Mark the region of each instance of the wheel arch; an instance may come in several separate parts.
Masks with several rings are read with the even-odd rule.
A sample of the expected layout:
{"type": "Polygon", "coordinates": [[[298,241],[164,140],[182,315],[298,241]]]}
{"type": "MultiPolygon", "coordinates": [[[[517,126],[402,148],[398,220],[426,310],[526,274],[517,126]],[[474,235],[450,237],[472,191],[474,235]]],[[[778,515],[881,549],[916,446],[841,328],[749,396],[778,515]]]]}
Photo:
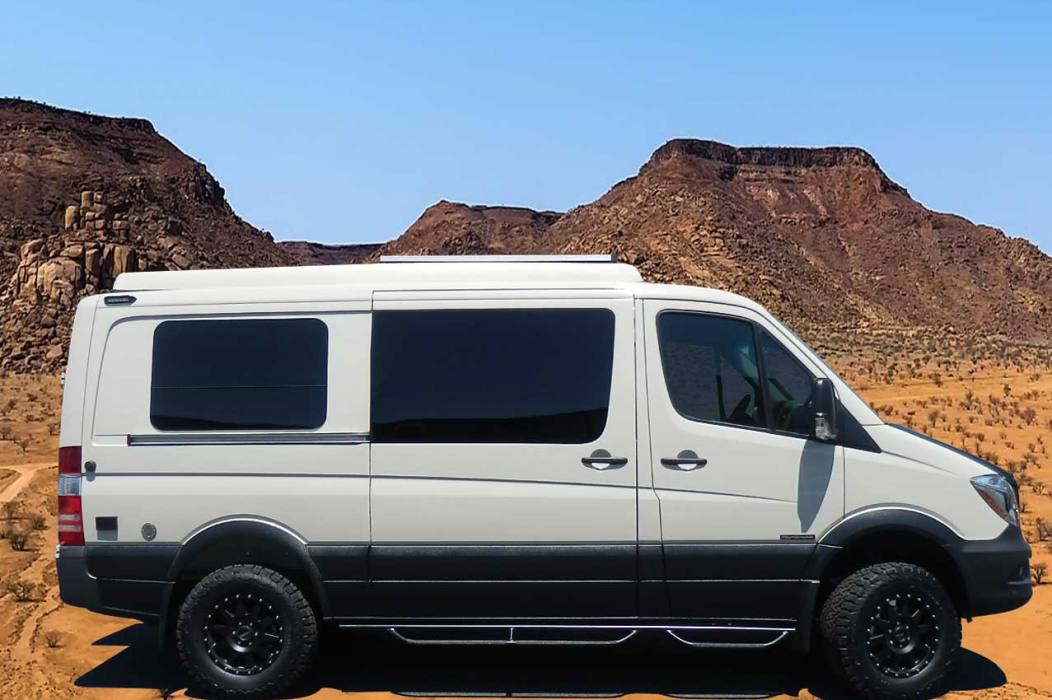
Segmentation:
{"type": "Polygon", "coordinates": [[[162,608],[159,633],[162,641],[167,640],[182,601],[196,582],[211,572],[223,567],[238,564],[254,564],[274,569],[296,583],[316,608],[318,615],[323,618],[328,615],[328,606],[320,572],[309,554],[305,541],[293,531],[274,521],[252,517],[237,517],[210,523],[193,533],[181,546],[168,571],[167,580],[172,582],[162,608]]]}
{"type": "Polygon", "coordinates": [[[929,514],[907,508],[889,507],[860,512],[846,518],[829,530],[820,542],[815,555],[809,563],[805,578],[819,582],[814,609],[818,611],[834,586],[846,576],[862,567],[881,562],[900,561],[925,567],[945,586],[961,617],[970,617],[970,605],[963,572],[948,548],[964,540],[951,527],[929,514]]]}

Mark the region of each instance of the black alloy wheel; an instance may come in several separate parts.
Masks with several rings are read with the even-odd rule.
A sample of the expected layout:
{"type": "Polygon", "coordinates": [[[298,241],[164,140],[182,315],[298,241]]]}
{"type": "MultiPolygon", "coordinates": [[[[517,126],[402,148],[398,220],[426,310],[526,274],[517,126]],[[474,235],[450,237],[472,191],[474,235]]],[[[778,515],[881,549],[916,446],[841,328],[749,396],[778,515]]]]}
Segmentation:
{"type": "Polygon", "coordinates": [[[940,626],[934,610],[935,602],[932,597],[920,591],[899,592],[887,595],[877,603],[876,608],[870,616],[867,631],[867,651],[874,666],[890,677],[899,679],[912,677],[920,673],[931,663],[940,642],[940,626]]]}
{"type": "Polygon", "coordinates": [[[218,667],[230,673],[241,675],[253,675],[261,672],[272,665],[286,643],[286,627],[272,601],[268,601],[263,595],[246,590],[225,596],[213,604],[208,614],[206,624],[202,631],[204,644],[209,656],[218,667]]]}
{"type": "Polygon", "coordinates": [[[314,609],[302,590],[283,574],[259,565],[236,564],[213,571],[194,585],[180,607],[176,633],[180,657],[190,677],[190,686],[209,696],[248,698],[271,697],[289,688],[309,669],[318,648],[318,624],[314,609]]]}

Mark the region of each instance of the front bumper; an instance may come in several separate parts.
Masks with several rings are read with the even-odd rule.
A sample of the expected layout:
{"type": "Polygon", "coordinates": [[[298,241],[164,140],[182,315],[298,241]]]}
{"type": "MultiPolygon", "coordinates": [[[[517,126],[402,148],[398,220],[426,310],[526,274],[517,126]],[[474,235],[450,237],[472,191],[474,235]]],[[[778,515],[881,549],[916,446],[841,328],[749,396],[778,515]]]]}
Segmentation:
{"type": "Polygon", "coordinates": [[[947,551],[957,564],[961,574],[967,598],[968,610],[962,611],[968,617],[972,617],[1006,612],[1021,607],[1030,600],[1032,593],[1029,565],[1031,550],[1018,527],[1010,526],[998,537],[991,540],[957,542],[946,547],[947,551]]]}

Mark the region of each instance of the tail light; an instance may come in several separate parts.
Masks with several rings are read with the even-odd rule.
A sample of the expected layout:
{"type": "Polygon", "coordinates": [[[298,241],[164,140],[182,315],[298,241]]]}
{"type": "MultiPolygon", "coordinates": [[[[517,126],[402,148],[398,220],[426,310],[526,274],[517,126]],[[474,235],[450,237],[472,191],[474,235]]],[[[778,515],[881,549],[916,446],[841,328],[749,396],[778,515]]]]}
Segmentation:
{"type": "Polygon", "coordinates": [[[60,447],[59,452],[58,497],[58,514],[57,519],[58,541],[60,545],[80,546],[85,544],[82,514],[81,489],[81,447],[60,447]]]}

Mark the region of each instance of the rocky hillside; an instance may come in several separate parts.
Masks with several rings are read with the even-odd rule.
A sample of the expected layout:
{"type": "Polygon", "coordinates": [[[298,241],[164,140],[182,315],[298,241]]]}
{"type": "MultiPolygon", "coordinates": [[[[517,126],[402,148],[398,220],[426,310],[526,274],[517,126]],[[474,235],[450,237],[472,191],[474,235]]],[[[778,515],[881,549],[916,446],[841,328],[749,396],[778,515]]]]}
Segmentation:
{"type": "Polygon", "coordinates": [[[403,235],[385,245],[326,245],[300,241],[280,243],[240,219],[226,202],[223,190],[202,164],[185,155],[144,120],[101,117],[19,100],[0,100],[0,371],[53,371],[62,365],[72,308],[80,296],[107,289],[120,271],[368,262],[383,254],[566,253],[614,253],[639,267],[647,279],[727,288],[757,299],[806,333],[924,327],[1052,344],[1052,260],[1031,244],[956,216],[929,211],[883,173],[871,155],[856,148],[738,148],[708,141],[674,140],[659,148],[635,176],[620,182],[598,200],[564,214],[511,207],[471,206],[443,201],[427,209],[403,235]]]}
{"type": "Polygon", "coordinates": [[[367,259],[383,245],[376,243],[354,244],[325,244],[306,241],[280,241],[277,245],[297,260],[298,264],[311,265],[351,264],[361,262],[367,259]]]}
{"type": "Polygon", "coordinates": [[[1052,259],[1025,240],[1009,238],[997,229],[975,225],[961,217],[929,211],[883,173],[872,156],[857,148],[738,148],[708,141],[674,140],[657,149],[635,177],[620,182],[601,198],[562,215],[516,210],[514,221],[530,225],[509,230],[509,222],[500,216],[499,242],[492,243],[495,227],[478,208],[444,202],[431,208],[400,237],[380,252],[398,254],[503,252],[615,252],[641,269],[646,279],[726,288],[753,297],[804,331],[901,328],[922,326],[991,334],[1046,343],[1052,339],[1052,259]]]}
{"type": "Polygon", "coordinates": [[[383,246],[379,253],[390,255],[404,255],[434,253],[457,254],[507,254],[544,249],[547,231],[563,216],[555,212],[538,212],[527,208],[494,206],[473,206],[445,201],[441,201],[425,210],[418,220],[400,237],[383,246]]]}
{"type": "Polygon", "coordinates": [[[19,100],[0,99],[0,310],[0,370],[20,371],[58,368],[62,362],[71,310],[80,296],[108,288],[115,276],[125,270],[184,269],[192,267],[295,265],[299,258],[275,245],[271,237],[241,220],[226,202],[222,188],[201,163],[190,158],[163,137],[145,120],[101,117],[19,100]]]}

